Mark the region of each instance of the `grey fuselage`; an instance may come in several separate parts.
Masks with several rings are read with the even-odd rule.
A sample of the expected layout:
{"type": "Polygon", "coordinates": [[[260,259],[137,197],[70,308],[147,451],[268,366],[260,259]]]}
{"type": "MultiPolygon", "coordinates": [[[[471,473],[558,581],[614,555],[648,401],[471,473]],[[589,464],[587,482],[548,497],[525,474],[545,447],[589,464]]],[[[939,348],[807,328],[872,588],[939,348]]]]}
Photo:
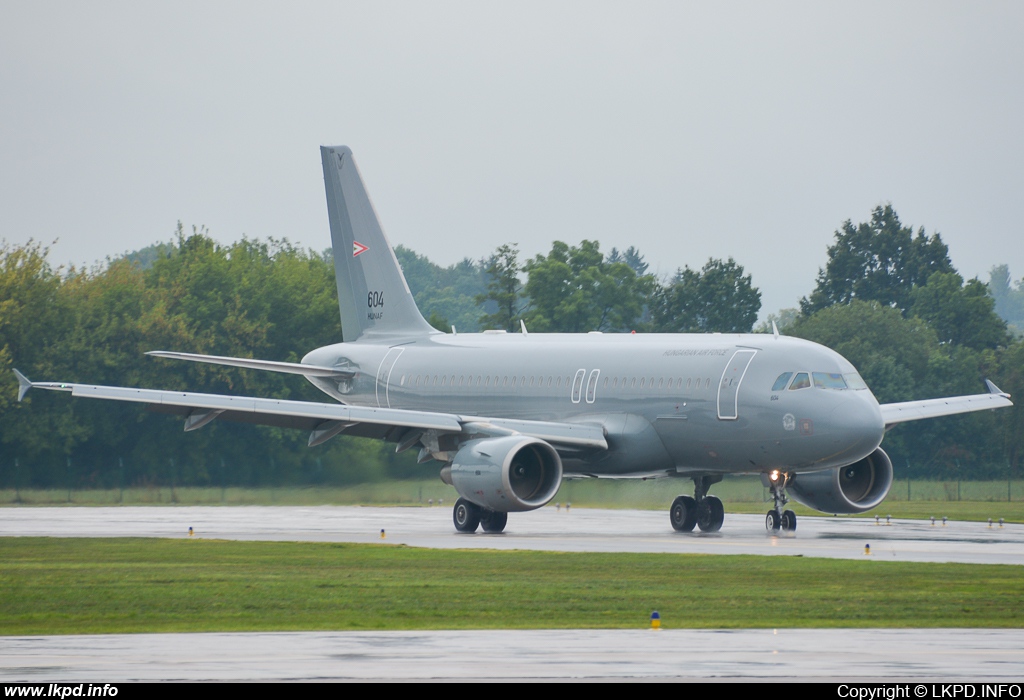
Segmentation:
{"type": "Polygon", "coordinates": [[[342,403],[488,417],[599,424],[604,428],[609,449],[562,454],[567,475],[612,477],[711,474],[780,470],[811,471],[845,466],[868,456],[881,442],[885,428],[877,401],[868,389],[788,388],[772,391],[781,373],[856,373],[854,367],[835,351],[805,340],[767,334],[433,334],[410,339],[362,337],[359,341],[322,347],[305,356],[303,363],[354,370],[351,381],[310,376],[310,382],[342,403]]]}

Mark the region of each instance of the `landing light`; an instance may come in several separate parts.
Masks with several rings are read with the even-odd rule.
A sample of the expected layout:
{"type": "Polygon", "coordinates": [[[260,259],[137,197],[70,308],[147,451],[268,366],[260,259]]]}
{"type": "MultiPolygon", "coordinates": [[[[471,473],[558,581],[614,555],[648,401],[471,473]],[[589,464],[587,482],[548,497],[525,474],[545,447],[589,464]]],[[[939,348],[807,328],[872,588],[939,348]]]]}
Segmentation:
{"type": "Polygon", "coordinates": [[[780,472],[778,470],[774,470],[769,473],[769,478],[772,482],[776,482],[779,481],[780,477],[780,472]]]}

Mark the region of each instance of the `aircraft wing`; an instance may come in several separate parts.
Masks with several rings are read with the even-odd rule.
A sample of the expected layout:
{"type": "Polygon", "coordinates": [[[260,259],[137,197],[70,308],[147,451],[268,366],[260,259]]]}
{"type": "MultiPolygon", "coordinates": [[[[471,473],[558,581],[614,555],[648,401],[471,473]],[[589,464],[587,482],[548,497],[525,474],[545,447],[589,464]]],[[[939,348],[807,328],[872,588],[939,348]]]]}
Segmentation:
{"type": "Polygon", "coordinates": [[[198,429],[216,419],[306,430],[310,431],[310,445],[317,445],[338,434],[377,438],[397,442],[413,441],[426,431],[436,431],[440,434],[491,435],[521,434],[546,440],[554,445],[575,448],[607,449],[608,445],[601,425],[489,418],[434,412],[237,396],[52,382],[32,382],[15,369],[19,384],[19,401],[30,388],[66,391],[74,396],[143,403],[152,411],[184,416],[186,431],[198,429]]]}
{"type": "Polygon", "coordinates": [[[990,381],[986,379],[986,384],[990,393],[955,397],[885,404],[879,405],[887,429],[895,424],[916,420],[1005,407],[1013,405],[1007,393],[1003,392],[990,381]]]}

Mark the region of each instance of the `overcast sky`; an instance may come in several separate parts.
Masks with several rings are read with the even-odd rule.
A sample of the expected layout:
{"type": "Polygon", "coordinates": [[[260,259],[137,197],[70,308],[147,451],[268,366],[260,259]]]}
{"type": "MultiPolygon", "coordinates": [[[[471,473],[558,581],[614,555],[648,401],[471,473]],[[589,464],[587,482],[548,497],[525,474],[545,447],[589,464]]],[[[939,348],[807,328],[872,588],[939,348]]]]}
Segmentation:
{"type": "Polygon", "coordinates": [[[1024,2],[480,2],[461,3],[3,2],[0,6],[0,239],[54,241],[53,261],[89,263],[170,238],[177,223],[207,226],[217,240],[277,236],[320,250],[330,245],[318,145],[351,145],[388,236],[442,264],[485,256],[505,242],[517,242],[526,256],[548,251],[553,240],[598,239],[604,251],[636,245],[659,274],[732,256],[751,273],[763,296],[762,318],[810,293],[836,228],[845,220],[866,221],[875,205],[891,201],[904,223],[941,233],[960,272],[987,280],[990,266],[1008,262],[1014,279],[1024,276],[1024,157],[1024,2]]]}

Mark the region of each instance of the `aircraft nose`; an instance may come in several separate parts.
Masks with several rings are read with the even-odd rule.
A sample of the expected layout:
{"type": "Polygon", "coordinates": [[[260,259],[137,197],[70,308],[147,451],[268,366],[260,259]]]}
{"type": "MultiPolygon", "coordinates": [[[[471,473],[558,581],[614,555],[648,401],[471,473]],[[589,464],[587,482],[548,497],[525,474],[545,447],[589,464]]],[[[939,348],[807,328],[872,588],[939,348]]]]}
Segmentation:
{"type": "Polygon", "coordinates": [[[840,440],[846,444],[849,450],[865,456],[878,447],[884,435],[884,422],[878,405],[867,392],[852,393],[834,409],[830,417],[830,421],[840,440]]]}

